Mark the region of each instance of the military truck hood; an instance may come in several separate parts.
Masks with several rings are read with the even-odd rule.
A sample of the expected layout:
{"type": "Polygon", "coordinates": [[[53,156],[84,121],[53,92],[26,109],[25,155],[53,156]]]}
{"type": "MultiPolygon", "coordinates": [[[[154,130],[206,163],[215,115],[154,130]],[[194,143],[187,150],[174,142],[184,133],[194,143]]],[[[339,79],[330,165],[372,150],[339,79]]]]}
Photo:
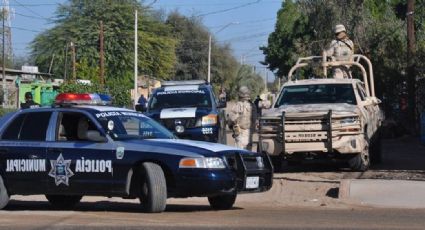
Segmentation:
{"type": "Polygon", "coordinates": [[[293,105],[283,105],[278,108],[273,108],[268,110],[264,110],[262,116],[280,116],[284,111],[286,114],[286,116],[292,116],[290,115],[298,116],[321,115],[331,110],[334,116],[346,116],[346,115],[350,116],[358,114],[358,110],[357,106],[345,103],[338,103],[334,104],[315,104],[293,105]]]}
{"type": "Polygon", "coordinates": [[[177,155],[191,157],[196,157],[203,156],[207,157],[216,156],[220,156],[220,153],[225,152],[230,152],[251,153],[243,149],[225,145],[214,143],[198,141],[187,140],[177,139],[148,139],[144,140],[140,139],[132,139],[130,140],[121,141],[121,145],[126,147],[126,150],[140,151],[147,152],[157,152],[162,154],[177,155]]]}

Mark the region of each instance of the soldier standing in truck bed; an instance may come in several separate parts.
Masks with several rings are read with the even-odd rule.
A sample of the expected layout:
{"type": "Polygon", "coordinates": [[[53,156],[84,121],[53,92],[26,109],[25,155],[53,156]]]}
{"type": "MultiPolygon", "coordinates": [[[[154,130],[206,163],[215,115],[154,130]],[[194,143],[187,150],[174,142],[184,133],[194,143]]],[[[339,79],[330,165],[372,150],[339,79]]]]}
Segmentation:
{"type": "MultiPolygon", "coordinates": [[[[350,61],[354,53],[354,46],[353,42],[349,39],[344,25],[339,24],[334,27],[335,39],[331,43],[329,48],[325,51],[327,56],[333,56],[335,61],[350,61]]],[[[350,78],[351,74],[349,69],[350,67],[348,64],[343,66],[333,67],[333,74],[334,78],[350,78]]]]}

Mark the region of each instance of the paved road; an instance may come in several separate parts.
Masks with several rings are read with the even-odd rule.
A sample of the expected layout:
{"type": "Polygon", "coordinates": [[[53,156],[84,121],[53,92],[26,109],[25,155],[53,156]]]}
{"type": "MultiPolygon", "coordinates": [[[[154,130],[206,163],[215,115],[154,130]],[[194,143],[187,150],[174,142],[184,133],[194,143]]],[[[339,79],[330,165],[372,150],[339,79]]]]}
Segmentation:
{"type": "Polygon", "coordinates": [[[146,214],[138,212],[138,204],[125,202],[109,202],[105,201],[89,202],[84,202],[71,211],[60,211],[50,210],[49,204],[45,201],[13,201],[6,211],[0,211],[0,229],[112,229],[116,228],[125,229],[286,229],[393,229],[423,229],[425,225],[425,210],[367,209],[369,208],[354,207],[347,209],[330,209],[325,207],[311,208],[281,207],[255,207],[239,203],[233,210],[225,211],[212,211],[207,204],[189,204],[172,204],[167,206],[166,212],[159,214],[146,214]]]}

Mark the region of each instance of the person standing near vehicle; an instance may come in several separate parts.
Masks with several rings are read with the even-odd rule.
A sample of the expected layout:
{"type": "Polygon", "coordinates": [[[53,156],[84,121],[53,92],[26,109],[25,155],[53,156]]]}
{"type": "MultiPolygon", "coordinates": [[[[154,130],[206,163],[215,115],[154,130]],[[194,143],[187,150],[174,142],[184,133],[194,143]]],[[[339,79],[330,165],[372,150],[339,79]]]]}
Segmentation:
{"type": "MultiPolygon", "coordinates": [[[[354,46],[353,42],[349,39],[344,25],[339,24],[334,27],[335,39],[331,43],[329,47],[325,52],[326,56],[332,56],[335,61],[350,61],[354,53],[354,46]]],[[[343,66],[338,66],[333,68],[333,74],[334,78],[342,79],[343,78],[351,78],[351,73],[349,69],[351,67],[348,65],[343,66]]]]}
{"type": "Polygon", "coordinates": [[[25,95],[25,103],[21,103],[21,109],[36,108],[40,107],[41,106],[37,103],[33,101],[33,97],[31,92],[26,92],[25,95]]]}
{"type": "Polygon", "coordinates": [[[138,100],[138,104],[135,107],[136,111],[138,111],[145,112],[147,107],[147,100],[144,95],[145,94],[141,94],[141,95],[138,100]]]}
{"type": "Polygon", "coordinates": [[[252,135],[255,129],[257,114],[256,108],[253,103],[250,102],[250,90],[245,86],[241,86],[238,93],[239,99],[236,104],[231,107],[227,116],[227,121],[229,126],[232,127],[233,133],[233,139],[234,137],[236,147],[247,149],[252,145],[252,135]]]}
{"type": "Polygon", "coordinates": [[[261,110],[260,106],[261,108],[260,104],[262,100],[258,94],[255,100],[254,99],[254,104],[257,110],[258,116],[261,116],[261,110]]]}

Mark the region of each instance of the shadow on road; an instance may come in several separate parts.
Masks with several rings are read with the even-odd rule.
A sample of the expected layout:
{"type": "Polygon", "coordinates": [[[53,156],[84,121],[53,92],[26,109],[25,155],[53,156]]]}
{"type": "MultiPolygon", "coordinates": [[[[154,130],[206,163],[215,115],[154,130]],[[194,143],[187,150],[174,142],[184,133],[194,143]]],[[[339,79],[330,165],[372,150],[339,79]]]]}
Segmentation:
{"type": "MultiPolygon", "coordinates": [[[[13,198],[5,209],[5,210],[10,211],[52,211],[52,212],[60,210],[61,211],[69,211],[92,212],[120,212],[137,213],[141,212],[141,205],[137,203],[122,202],[114,201],[98,201],[94,202],[84,201],[81,202],[72,209],[57,209],[50,205],[49,201],[29,201],[13,200],[13,198]]],[[[211,211],[215,211],[208,205],[174,204],[169,204],[166,208],[165,212],[183,213],[211,211]]],[[[235,207],[231,210],[239,210],[243,208],[235,207]]]]}

